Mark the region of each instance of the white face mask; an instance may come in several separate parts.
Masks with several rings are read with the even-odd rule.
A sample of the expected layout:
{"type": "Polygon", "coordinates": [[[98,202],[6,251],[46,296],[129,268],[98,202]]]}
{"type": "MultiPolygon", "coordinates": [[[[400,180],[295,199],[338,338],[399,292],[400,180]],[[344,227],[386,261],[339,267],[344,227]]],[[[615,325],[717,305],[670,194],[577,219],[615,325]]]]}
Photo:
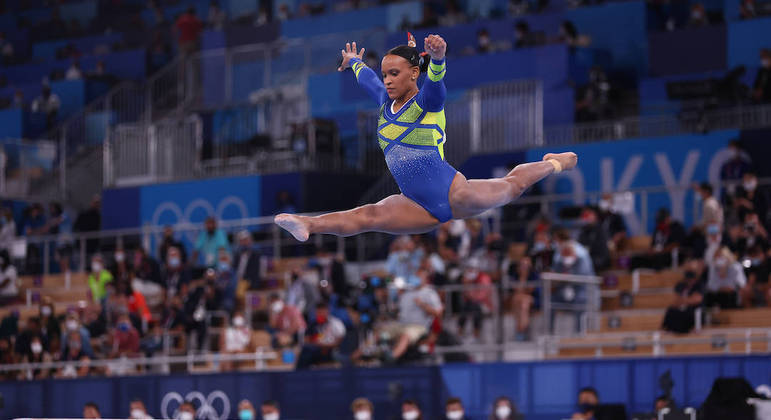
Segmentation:
{"type": "Polygon", "coordinates": [[[576,262],[578,257],[570,255],[572,256],[564,256],[562,259],[564,265],[569,267],[574,265],[576,262]]]}
{"type": "Polygon", "coordinates": [[[604,200],[600,200],[598,205],[599,207],[602,211],[606,211],[610,210],[611,206],[611,202],[608,200],[602,199],[604,200]]]}
{"type": "Polygon", "coordinates": [[[148,418],[148,417],[144,411],[140,409],[133,409],[135,410],[131,410],[130,415],[131,419],[144,419],[148,418]]]}
{"type": "Polygon", "coordinates": [[[41,314],[44,316],[50,316],[52,312],[50,307],[49,306],[45,306],[41,308],[41,314]]]}
{"type": "Polygon", "coordinates": [[[30,346],[33,353],[38,354],[42,352],[42,344],[38,342],[31,343],[31,346],[30,346]]]}
{"type": "Polygon", "coordinates": [[[370,420],[371,418],[371,413],[368,411],[355,411],[354,416],[355,420],[370,420]]]}
{"type": "Polygon", "coordinates": [[[277,413],[271,413],[263,415],[263,420],[279,420],[279,414],[277,413]]]}
{"type": "Polygon", "coordinates": [[[501,405],[496,408],[495,413],[497,418],[500,419],[504,419],[508,418],[512,411],[510,407],[506,405],[501,405]]]}
{"type": "Polygon", "coordinates": [[[245,325],[245,321],[244,318],[239,316],[240,317],[237,317],[233,318],[233,325],[238,328],[242,327],[245,325]]]}
{"type": "Polygon", "coordinates": [[[96,273],[101,272],[103,267],[101,263],[97,262],[92,262],[91,269],[92,267],[92,272],[96,273]]]}
{"type": "Polygon", "coordinates": [[[450,420],[460,420],[463,418],[464,412],[461,410],[454,410],[452,411],[447,411],[446,413],[446,417],[450,420]]]}
{"type": "Polygon", "coordinates": [[[70,331],[78,330],[77,329],[79,324],[77,321],[77,320],[72,319],[68,319],[66,322],[66,328],[70,331]]]}
{"type": "Polygon", "coordinates": [[[402,416],[403,420],[417,420],[419,416],[419,415],[418,411],[405,411],[407,412],[403,412],[402,416]]]}
{"type": "Polygon", "coordinates": [[[119,253],[115,253],[114,257],[116,262],[123,262],[125,259],[125,254],[121,252],[119,253]]]}
{"type": "Polygon", "coordinates": [[[723,268],[727,266],[728,265],[728,261],[727,259],[723,257],[720,257],[715,259],[715,265],[720,268],[723,268]]]}
{"type": "Polygon", "coordinates": [[[757,181],[753,180],[754,181],[748,181],[743,183],[743,186],[745,190],[750,191],[754,191],[757,186],[757,181]]]}
{"type": "Polygon", "coordinates": [[[271,309],[274,313],[278,313],[282,311],[284,306],[284,303],[281,301],[276,301],[271,305],[271,309]]]}
{"type": "Polygon", "coordinates": [[[179,414],[179,420],[194,420],[194,416],[192,413],[188,412],[183,412],[179,414]]]}

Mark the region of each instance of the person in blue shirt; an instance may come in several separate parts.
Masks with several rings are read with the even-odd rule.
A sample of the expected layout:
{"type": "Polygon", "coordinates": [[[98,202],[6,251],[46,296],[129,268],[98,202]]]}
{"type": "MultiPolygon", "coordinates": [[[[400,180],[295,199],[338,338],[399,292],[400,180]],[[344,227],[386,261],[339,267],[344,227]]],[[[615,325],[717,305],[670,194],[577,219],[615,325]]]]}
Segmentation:
{"type": "Polygon", "coordinates": [[[214,267],[217,263],[219,249],[223,249],[228,252],[230,251],[229,243],[226,235],[224,231],[217,228],[217,223],[214,217],[208,217],[205,222],[205,230],[200,233],[196,241],[194,251],[191,260],[192,264],[201,264],[199,257],[203,258],[203,265],[207,267],[214,267]]]}
{"type": "Polygon", "coordinates": [[[446,123],[444,108],[446,89],[444,82],[446,71],[446,41],[438,35],[430,35],[424,39],[424,54],[417,51],[415,38],[408,34],[408,44],[395,47],[386,54],[381,63],[382,79],[363,62],[364,49],[359,50],[355,42],[347,44],[342,53],[341,72],[351,66],[359,84],[379,106],[378,140],[390,172],[401,190],[401,194],[392,195],[375,204],[364,205],[348,211],[336,212],[311,217],[284,213],[275,216],[275,222],[288,231],[299,241],[306,241],[310,234],[318,233],[348,236],[370,231],[376,231],[397,234],[425,233],[454,218],[465,219],[511,202],[529,187],[550,174],[571,169],[578,163],[575,153],[546,154],[542,161],[519,165],[502,178],[478,180],[469,180],[444,160],[445,127],[446,123]],[[420,73],[425,70],[429,73],[420,89],[417,84],[420,73]]]}

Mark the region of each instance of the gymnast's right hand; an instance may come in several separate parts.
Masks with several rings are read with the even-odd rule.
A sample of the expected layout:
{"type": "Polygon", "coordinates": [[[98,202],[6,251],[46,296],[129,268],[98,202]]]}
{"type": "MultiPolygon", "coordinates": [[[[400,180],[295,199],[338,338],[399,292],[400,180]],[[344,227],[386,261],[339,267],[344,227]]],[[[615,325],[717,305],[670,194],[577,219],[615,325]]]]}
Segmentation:
{"type": "Polygon", "coordinates": [[[349,63],[352,58],[356,58],[363,59],[365,49],[363,48],[357,52],[357,48],[356,41],[352,43],[346,43],[346,48],[341,51],[342,57],[342,61],[340,66],[337,70],[341,72],[350,67],[349,63]]]}
{"type": "Polygon", "coordinates": [[[577,164],[577,155],[572,152],[565,152],[556,154],[552,153],[548,153],[543,157],[543,161],[547,161],[553,159],[560,163],[562,170],[569,170],[574,168],[577,164]]]}

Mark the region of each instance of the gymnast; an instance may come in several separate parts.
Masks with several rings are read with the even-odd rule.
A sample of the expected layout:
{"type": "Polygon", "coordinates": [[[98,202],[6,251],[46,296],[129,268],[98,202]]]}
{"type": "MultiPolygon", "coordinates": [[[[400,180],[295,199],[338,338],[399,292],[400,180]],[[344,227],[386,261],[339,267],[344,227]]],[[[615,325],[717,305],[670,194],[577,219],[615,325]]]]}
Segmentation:
{"type": "Polygon", "coordinates": [[[577,155],[571,152],[544,155],[542,161],[520,164],[502,178],[469,180],[445,161],[443,147],[446,140],[444,104],[447,89],[443,81],[446,71],[446,41],[438,35],[430,35],[424,39],[424,54],[419,53],[413,36],[408,34],[408,44],[392,48],[381,61],[382,81],[362,60],[365,49],[358,50],[355,42],[346,44],[338,72],[351,67],[359,84],[380,107],[377,134],[388,167],[401,191],[374,204],[368,204],[353,209],[314,216],[305,216],[282,213],[273,220],[300,241],[305,241],[314,233],[349,236],[371,231],[395,234],[415,234],[427,232],[452,219],[464,219],[507,204],[517,198],[528,188],[550,174],[574,168],[577,163],[577,155]],[[421,89],[417,85],[418,75],[427,69],[427,75],[421,89]]]}

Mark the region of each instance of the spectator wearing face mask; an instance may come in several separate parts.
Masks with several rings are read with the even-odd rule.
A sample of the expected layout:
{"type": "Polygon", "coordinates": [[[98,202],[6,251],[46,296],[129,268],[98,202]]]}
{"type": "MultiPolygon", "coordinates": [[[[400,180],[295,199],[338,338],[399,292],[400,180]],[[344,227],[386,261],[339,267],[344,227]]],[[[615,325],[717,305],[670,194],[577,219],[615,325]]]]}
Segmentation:
{"type": "Polygon", "coordinates": [[[587,249],[578,242],[572,239],[567,231],[562,229],[555,231],[554,238],[557,245],[557,250],[554,256],[553,265],[554,272],[577,275],[594,275],[594,270],[591,258],[587,249]]]}
{"type": "Polygon", "coordinates": [[[54,306],[50,297],[43,297],[39,311],[41,331],[44,341],[48,341],[51,337],[59,337],[61,334],[61,329],[59,321],[56,316],[54,306]]]}
{"type": "Polygon", "coordinates": [[[462,276],[462,284],[471,287],[462,293],[458,322],[458,330],[459,334],[464,334],[466,327],[466,321],[471,319],[473,327],[473,335],[476,340],[480,340],[483,317],[485,313],[491,313],[493,308],[492,295],[492,281],[490,275],[479,269],[479,260],[474,257],[468,260],[462,276]]]}
{"type": "Polygon", "coordinates": [[[494,403],[492,412],[490,416],[490,420],[516,420],[522,418],[522,417],[518,412],[516,407],[512,400],[505,396],[501,396],[496,399],[494,403]]]}
{"type": "Polygon", "coordinates": [[[405,235],[397,238],[392,244],[386,263],[386,270],[393,278],[402,278],[408,283],[415,284],[419,281],[416,276],[416,272],[420,266],[424,253],[422,249],[417,247],[414,241],[410,236],[405,235]]]}
{"type": "Polygon", "coordinates": [[[423,420],[422,412],[417,402],[409,399],[402,402],[402,420],[423,420]]]}
{"type": "Polygon", "coordinates": [[[612,194],[604,194],[598,203],[598,214],[600,225],[608,238],[610,239],[609,245],[611,251],[617,251],[622,249],[627,235],[625,222],[622,216],[614,209],[612,194]]]}
{"type": "Polygon", "coordinates": [[[224,248],[220,248],[218,255],[218,262],[216,266],[217,280],[216,285],[222,294],[223,297],[222,304],[223,309],[228,312],[232,312],[235,306],[235,302],[238,282],[232,264],[232,259],[230,253],[224,248]]]}
{"type": "Polygon", "coordinates": [[[105,267],[103,259],[101,255],[97,254],[91,258],[91,272],[88,277],[88,282],[92,296],[93,303],[100,303],[106,296],[105,285],[113,281],[113,276],[105,267]]]}
{"type": "Polygon", "coordinates": [[[346,328],[342,321],[330,314],[328,304],[324,303],[320,303],[316,305],[316,312],[315,319],[309,325],[305,333],[306,338],[297,362],[296,369],[305,369],[313,365],[334,362],[335,360],[335,354],[346,333],[346,328]]]}
{"type": "Polygon", "coordinates": [[[445,420],[467,420],[462,402],[460,398],[454,397],[449,397],[445,404],[445,420]]]}
{"type": "MultiPolygon", "coordinates": [[[[38,335],[31,340],[28,352],[22,356],[21,363],[46,363],[54,361],[51,355],[44,348],[42,340],[38,335]]],[[[51,373],[50,369],[30,369],[20,372],[19,379],[25,379],[29,380],[36,379],[46,379],[51,373]]]]}
{"type": "Polygon", "coordinates": [[[237,234],[238,242],[238,246],[235,252],[235,257],[234,266],[236,277],[239,281],[244,280],[249,285],[249,289],[258,289],[265,286],[261,284],[260,261],[260,253],[254,247],[251,233],[247,230],[243,230],[237,234]]]}
{"type": "Polygon", "coordinates": [[[205,230],[200,233],[196,241],[191,260],[192,264],[198,265],[201,264],[207,267],[215,267],[218,261],[218,256],[221,249],[229,250],[229,245],[226,234],[223,230],[217,228],[217,223],[216,219],[212,217],[208,217],[205,222],[205,230]]]}
{"type": "Polygon", "coordinates": [[[152,420],[153,418],[147,412],[145,405],[143,401],[135,397],[130,403],[130,414],[129,418],[133,420],[152,420]]]}
{"type": "Polygon", "coordinates": [[[194,420],[196,411],[193,403],[189,401],[184,401],[180,406],[178,410],[178,414],[176,420],[194,420]]]}
{"type": "Polygon", "coordinates": [[[599,405],[599,399],[597,391],[591,387],[585,387],[580,390],[578,396],[578,411],[570,418],[573,420],[594,420],[597,409],[599,405]]]}
{"type": "Polygon", "coordinates": [[[256,412],[251,402],[246,399],[244,399],[239,402],[238,407],[238,420],[256,420],[256,412]]]}
{"type": "Polygon", "coordinates": [[[760,223],[767,227],[768,221],[769,199],[767,187],[759,187],[757,175],[753,172],[747,172],[743,175],[741,185],[737,187],[732,201],[734,212],[740,219],[745,212],[755,212],[760,218],[760,223]]]}
{"type": "Polygon", "coordinates": [[[168,248],[166,262],[161,274],[162,282],[162,286],[166,292],[166,298],[169,299],[178,295],[183,287],[189,284],[192,280],[190,269],[184,264],[183,254],[180,248],[173,246],[168,248]]]}
{"type": "Polygon", "coordinates": [[[351,409],[353,417],[353,420],[373,420],[374,411],[374,407],[372,403],[368,399],[359,397],[354,400],[351,405],[351,409]]]}
{"type": "Polygon", "coordinates": [[[585,246],[588,250],[592,260],[595,272],[609,268],[611,264],[610,250],[608,247],[609,238],[601,225],[597,209],[587,206],[582,211],[581,220],[584,224],[581,228],[580,233],[578,238],[578,242],[585,246]]]}
{"type": "Polygon", "coordinates": [[[704,5],[700,3],[696,3],[691,6],[691,12],[690,17],[688,21],[687,26],[692,27],[700,27],[707,26],[709,23],[704,5]]]}
{"type": "MultiPolygon", "coordinates": [[[[722,182],[731,181],[741,181],[744,174],[752,171],[752,161],[749,155],[742,149],[741,144],[738,140],[731,140],[727,147],[729,158],[721,167],[720,172],[720,179],[722,182]]],[[[706,206],[706,202],[710,197],[715,200],[711,185],[707,183],[702,183],[697,191],[699,198],[704,202],[703,206],[705,207],[702,211],[702,217],[709,217],[710,213],[706,206]],[[704,210],[707,210],[706,214],[704,210]]],[[[733,194],[733,187],[729,185],[728,193],[733,194]]],[[[712,203],[712,207],[716,206],[712,203]]]]}
{"type": "Polygon", "coordinates": [[[483,28],[478,31],[477,36],[477,43],[476,52],[480,54],[490,53],[494,51],[494,47],[488,31],[486,28],[483,28]]]}
{"type": "Polygon", "coordinates": [[[116,326],[111,332],[112,348],[110,354],[111,359],[125,356],[129,356],[129,357],[138,355],[140,348],[140,338],[139,333],[137,330],[132,324],[128,315],[123,313],[118,319],[116,326]]]}
{"type": "MultiPolygon", "coordinates": [[[[66,335],[68,344],[65,352],[60,361],[83,362],[77,367],[71,364],[69,364],[59,370],[57,376],[61,378],[71,378],[87,376],[90,370],[90,366],[87,362],[92,359],[83,349],[81,346],[82,339],[81,334],[77,331],[71,331],[66,335]]],[[[95,418],[99,417],[91,417],[95,418]]]]}
{"type": "Polygon", "coordinates": [[[686,270],[682,281],[678,282],[674,289],[675,297],[675,301],[673,305],[668,308],[662,323],[662,329],[676,333],[684,334],[689,332],[693,329],[695,322],[695,311],[702,304],[704,293],[704,282],[706,275],[702,260],[693,259],[685,263],[686,270]]]}
{"type": "Polygon", "coordinates": [[[752,94],[752,98],[755,102],[764,104],[771,103],[771,49],[762,49],[760,52],[760,67],[757,72],[753,86],[752,94]]]}
{"type": "Polygon", "coordinates": [[[101,415],[100,410],[97,404],[93,402],[88,402],[84,405],[83,412],[83,419],[101,419],[101,415]]]}
{"type": "Polygon", "coordinates": [[[657,211],[656,218],[656,226],[652,236],[651,247],[646,254],[636,256],[631,259],[630,263],[631,269],[642,268],[650,268],[659,270],[672,264],[672,250],[679,249],[686,239],[686,234],[685,229],[681,223],[672,219],[669,210],[665,208],[661,208],[657,211]]]}
{"type": "Polygon", "coordinates": [[[163,234],[163,238],[159,247],[158,252],[161,264],[168,264],[167,257],[168,250],[172,247],[176,247],[180,255],[182,263],[186,263],[187,255],[183,244],[174,237],[174,231],[171,225],[164,226],[163,234]]]}
{"type": "Polygon", "coordinates": [[[280,408],[278,402],[271,400],[267,400],[262,403],[261,408],[262,420],[280,420],[280,408]]]}
{"type": "Polygon", "coordinates": [[[307,327],[306,323],[300,311],[292,305],[285,303],[278,294],[272,294],[269,298],[269,331],[271,334],[273,347],[278,348],[292,346],[299,342],[300,335],[303,334],[307,327]]]}
{"type": "Polygon", "coordinates": [[[742,263],[745,269],[745,273],[747,277],[747,286],[741,291],[741,301],[743,306],[746,307],[771,303],[771,287],[769,287],[769,278],[771,275],[771,260],[766,257],[766,253],[760,245],[756,244],[749,251],[742,263]]]}
{"type": "Polygon", "coordinates": [[[90,334],[87,328],[81,325],[80,319],[77,313],[73,311],[68,313],[65,322],[65,329],[62,335],[62,339],[61,343],[62,349],[62,358],[74,345],[77,349],[90,357],[93,357],[93,351],[90,342],[90,334]],[[73,332],[77,332],[80,342],[73,343],[69,342],[73,332]]]}
{"type": "MultiPolygon", "coordinates": [[[[223,353],[233,355],[246,353],[250,351],[251,338],[252,334],[251,328],[241,312],[237,312],[232,317],[230,325],[225,330],[224,334],[220,335],[220,348],[223,353]]],[[[232,370],[237,363],[230,361],[221,361],[221,367],[223,371],[232,370]]]]}
{"type": "Polygon", "coordinates": [[[16,268],[12,265],[8,251],[4,249],[0,249],[0,303],[7,305],[19,300],[18,275],[16,268]]]}
{"type": "Polygon", "coordinates": [[[718,306],[723,309],[737,308],[738,304],[737,296],[740,290],[746,286],[747,282],[743,268],[728,248],[722,247],[716,251],[709,267],[708,275],[707,290],[705,297],[705,304],[707,307],[718,306]]]}

